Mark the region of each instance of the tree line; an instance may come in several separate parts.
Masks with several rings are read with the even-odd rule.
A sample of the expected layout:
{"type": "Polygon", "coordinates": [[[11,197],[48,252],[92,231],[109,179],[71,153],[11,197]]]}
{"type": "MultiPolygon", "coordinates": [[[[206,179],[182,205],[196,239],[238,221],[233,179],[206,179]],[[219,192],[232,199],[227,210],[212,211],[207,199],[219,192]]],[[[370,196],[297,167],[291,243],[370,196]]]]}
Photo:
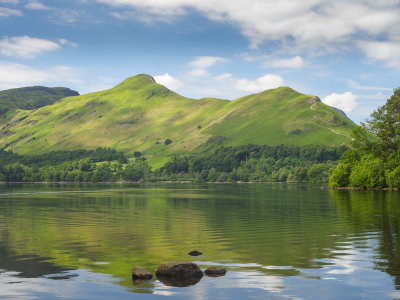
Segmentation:
{"type": "Polygon", "coordinates": [[[92,150],[58,151],[32,156],[24,156],[0,149],[0,181],[13,182],[106,182],[129,181],[179,181],[204,182],[304,182],[328,182],[330,176],[342,155],[348,148],[344,146],[336,147],[331,147],[315,145],[301,146],[283,145],[273,146],[248,144],[244,146],[230,147],[222,147],[212,152],[193,153],[188,155],[175,155],[161,169],[151,170],[143,154],[136,151],[130,160],[122,153],[109,148],[99,148],[92,150]]]}
{"type": "Polygon", "coordinates": [[[330,177],[330,185],[333,187],[353,187],[369,189],[396,188],[400,188],[400,88],[396,88],[391,98],[387,100],[386,104],[379,108],[371,114],[371,117],[354,130],[352,148],[345,152],[340,162],[330,177]]]}

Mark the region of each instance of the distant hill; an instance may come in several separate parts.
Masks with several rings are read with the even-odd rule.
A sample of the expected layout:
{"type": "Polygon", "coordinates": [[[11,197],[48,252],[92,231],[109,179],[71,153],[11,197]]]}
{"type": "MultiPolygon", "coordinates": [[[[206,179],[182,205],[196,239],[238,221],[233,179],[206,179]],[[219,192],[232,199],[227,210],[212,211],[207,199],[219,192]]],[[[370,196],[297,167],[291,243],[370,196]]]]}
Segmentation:
{"type": "Polygon", "coordinates": [[[0,114],[5,112],[11,109],[21,109],[30,110],[42,107],[48,105],[52,104],[57,101],[63,98],[71,96],[77,96],[80,94],[75,91],[68,88],[62,87],[56,87],[52,88],[41,86],[33,86],[31,87],[27,87],[11,89],[0,91],[0,114]]]}
{"type": "Polygon", "coordinates": [[[171,154],[182,154],[192,152],[209,151],[221,146],[236,146],[248,144],[260,144],[277,145],[281,144],[302,145],[312,144],[337,146],[343,144],[349,144],[351,131],[357,126],[333,108],[324,104],[315,96],[301,94],[288,87],[283,87],[247,96],[231,101],[212,98],[205,98],[198,100],[183,97],[155,82],[151,76],[141,74],[127,79],[113,88],[103,91],[63,99],[53,104],[31,111],[21,110],[0,124],[0,146],[22,154],[39,153],[55,150],[94,149],[100,146],[113,148],[129,155],[141,151],[153,166],[160,166],[166,162],[171,154]]]}

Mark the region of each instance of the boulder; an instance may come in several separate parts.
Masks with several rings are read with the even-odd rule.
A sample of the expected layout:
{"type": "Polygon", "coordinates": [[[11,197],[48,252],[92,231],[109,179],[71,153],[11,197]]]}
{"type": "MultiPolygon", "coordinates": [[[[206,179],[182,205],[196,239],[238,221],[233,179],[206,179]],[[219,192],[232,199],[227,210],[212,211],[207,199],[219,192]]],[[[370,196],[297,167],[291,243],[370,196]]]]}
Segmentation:
{"type": "Polygon", "coordinates": [[[132,278],[137,279],[142,279],[147,280],[152,278],[152,274],[150,273],[144,269],[137,266],[135,266],[132,271],[132,278]]]}
{"type": "Polygon", "coordinates": [[[159,276],[170,277],[200,277],[200,279],[203,275],[203,272],[201,270],[198,266],[198,265],[192,262],[168,262],[170,263],[165,263],[161,265],[160,266],[156,271],[157,279],[159,276]]]}
{"type": "Polygon", "coordinates": [[[224,276],[226,274],[227,270],[225,268],[217,266],[212,266],[208,268],[207,268],[204,273],[208,276],[213,277],[224,276]]]}
{"type": "Polygon", "coordinates": [[[195,250],[193,251],[192,251],[188,253],[187,254],[191,256],[198,256],[204,254],[202,252],[195,250]]]}

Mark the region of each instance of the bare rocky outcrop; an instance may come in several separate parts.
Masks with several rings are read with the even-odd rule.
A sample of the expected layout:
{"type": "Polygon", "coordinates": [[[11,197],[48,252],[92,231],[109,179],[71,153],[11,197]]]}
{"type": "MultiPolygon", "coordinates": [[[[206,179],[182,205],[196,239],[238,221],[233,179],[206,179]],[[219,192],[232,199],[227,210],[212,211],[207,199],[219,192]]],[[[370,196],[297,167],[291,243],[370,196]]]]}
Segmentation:
{"type": "Polygon", "coordinates": [[[303,101],[302,103],[304,104],[308,103],[306,104],[314,104],[320,102],[321,102],[320,98],[316,96],[313,96],[303,101]]]}

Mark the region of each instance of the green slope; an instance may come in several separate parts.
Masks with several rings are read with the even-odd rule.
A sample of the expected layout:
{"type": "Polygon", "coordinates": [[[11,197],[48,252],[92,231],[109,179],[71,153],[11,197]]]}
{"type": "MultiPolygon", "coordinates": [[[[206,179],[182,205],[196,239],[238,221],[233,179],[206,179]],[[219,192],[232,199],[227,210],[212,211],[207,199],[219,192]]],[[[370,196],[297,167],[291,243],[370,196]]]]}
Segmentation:
{"type": "Polygon", "coordinates": [[[305,95],[284,87],[248,96],[232,101],[210,98],[196,100],[183,97],[156,83],[153,78],[147,75],[137,75],[126,80],[112,89],[74,97],[69,97],[52,104],[33,111],[19,110],[0,125],[0,146],[22,154],[42,153],[53,150],[91,149],[101,146],[111,147],[129,154],[135,151],[142,151],[154,166],[160,166],[168,160],[168,155],[203,150],[206,142],[212,137],[224,137],[224,145],[261,144],[286,144],[301,145],[310,144],[333,145],[347,144],[350,140],[350,134],[355,125],[332,108],[320,102],[317,97],[305,95]],[[163,143],[168,137],[173,142],[167,146],[163,143]]]}
{"type": "Polygon", "coordinates": [[[56,87],[52,88],[41,86],[31,86],[33,87],[28,87],[11,89],[0,91],[0,113],[5,111],[8,109],[25,109],[29,110],[34,109],[48,105],[52,104],[57,101],[63,98],[70,96],[75,96],[79,95],[79,93],[68,88],[60,87],[56,87]]]}

